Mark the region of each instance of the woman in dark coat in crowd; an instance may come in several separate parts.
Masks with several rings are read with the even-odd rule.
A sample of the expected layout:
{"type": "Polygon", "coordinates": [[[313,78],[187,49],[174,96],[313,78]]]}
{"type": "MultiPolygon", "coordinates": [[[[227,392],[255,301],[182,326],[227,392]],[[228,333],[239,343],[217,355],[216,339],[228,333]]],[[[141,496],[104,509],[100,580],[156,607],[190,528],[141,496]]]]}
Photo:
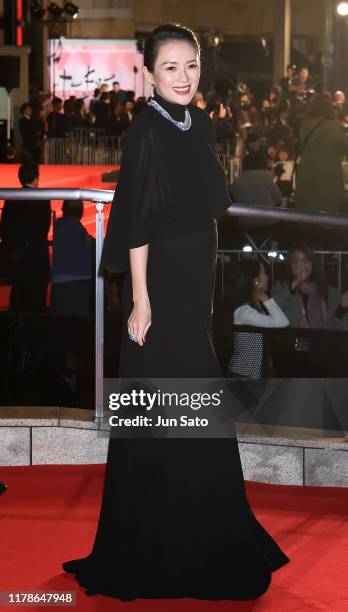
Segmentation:
{"type": "Polygon", "coordinates": [[[348,139],[345,135],[342,127],[338,121],[333,118],[332,100],[329,94],[320,94],[315,97],[310,106],[307,116],[303,121],[300,131],[300,151],[301,159],[296,172],[296,207],[301,210],[313,212],[328,211],[332,213],[338,212],[344,204],[344,184],[341,164],[343,155],[348,155],[348,139]]]}

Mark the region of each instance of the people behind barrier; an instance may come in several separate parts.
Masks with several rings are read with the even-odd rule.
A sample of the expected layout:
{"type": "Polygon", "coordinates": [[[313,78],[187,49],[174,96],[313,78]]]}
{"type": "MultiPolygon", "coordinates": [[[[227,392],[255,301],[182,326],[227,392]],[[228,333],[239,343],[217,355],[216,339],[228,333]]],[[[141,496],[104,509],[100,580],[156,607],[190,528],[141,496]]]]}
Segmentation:
{"type": "Polygon", "coordinates": [[[334,329],[341,328],[348,329],[348,291],[342,293],[336,288],[329,286],[325,273],[316,256],[308,245],[304,243],[297,243],[290,248],[284,262],[281,279],[276,282],[271,294],[289,319],[290,326],[302,328],[328,328],[334,329]]]}
{"type": "Polygon", "coordinates": [[[51,295],[50,312],[56,315],[67,316],[88,317],[92,316],[93,292],[93,284],[94,274],[93,269],[95,245],[95,240],[87,231],[81,221],[84,209],[82,200],[65,200],[62,207],[63,216],[57,219],[54,225],[53,242],[53,251],[51,281],[51,295]]]}
{"type": "MultiPolygon", "coordinates": [[[[9,200],[4,202],[1,218],[0,233],[2,244],[7,254],[7,258],[11,284],[10,303],[10,310],[18,312],[44,312],[46,308],[47,293],[49,281],[49,264],[48,233],[51,222],[51,201],[33,200],[9,200]]],[[[34,162],[30,162],[19,166],[18,177],[23,189],[30,190],[39,186],[39,165],[34,162]]]]}
{"type": "Polygon", "coordinates": [[[348,139],[345,134],[342,125],[334,118],[332,100],[330,94],[323,93],[316,96],[310,104],[307,115],[302,123],[299,136],[299,161],[296,172],[296,205],[298,209],[311,212],[327,211],[333,213],[339,212],[343,208],[345,199],[344,180],[342,169],[342,158],[348,154],[348,139]]]}
{"type": "MultiPolygon", "coordinates": [[[[268,294],[269,284],[269,278],[264,263],[258,258],[249,256],[242,259],[237,265],[232,267],[227,274],[225,296],[225,302],[230,314],[230,323],[239,326],[250,326],[258,328],[280,328],[288,326],[289,320],[275,300],[268,294]]],[[[258,333],[238,330],[233,332],[233,349],[227,372],[228,376],[257,379],[270,377],[272,370],[271,356],[262,332],[258,333]]]]}

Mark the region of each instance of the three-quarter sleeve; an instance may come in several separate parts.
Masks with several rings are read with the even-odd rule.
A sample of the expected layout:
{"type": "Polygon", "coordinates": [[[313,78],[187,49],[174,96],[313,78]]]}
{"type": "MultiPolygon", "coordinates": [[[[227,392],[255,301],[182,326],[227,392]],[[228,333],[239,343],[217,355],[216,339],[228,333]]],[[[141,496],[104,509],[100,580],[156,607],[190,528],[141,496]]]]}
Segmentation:
{"type": "Polygon", "coordinates": [[[101,258],[101,268],[106,268],[114,272],[123,272],[129,268],[129,249],[136,248],[150,243],[152,230],[152,215],[155,203],[156,170],[153,157],[153,147],[149,123],[146,116],[139,115],[133,121],[127,131],[124,143],[118,184],[111,207],[108,225],[101,258]]]}
{"type": "Polygon", "coordinates": [[[268,311],[268,315],[257,311],[249,305],[245,304],[236,309],[234,316],[234,323],[237,325],[247,325],[259,327],[265,327],[269,328],[276,327],[285,327],[289,325],[289,320],[273,298],[264,301],[264,305],[268,311]]]}

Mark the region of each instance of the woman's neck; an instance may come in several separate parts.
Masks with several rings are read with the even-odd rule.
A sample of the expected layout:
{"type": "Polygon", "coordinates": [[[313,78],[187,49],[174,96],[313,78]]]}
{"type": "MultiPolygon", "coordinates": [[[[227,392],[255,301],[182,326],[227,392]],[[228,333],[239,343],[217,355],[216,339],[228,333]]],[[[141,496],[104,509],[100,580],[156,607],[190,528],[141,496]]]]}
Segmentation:
{"type": "Polygon", "coordinates": [[[177,121],[184,121],[185,117],[186,105],[182,105],[174,102],[169,101],[165,99],[154,89],[154,94],[153,99],[161,106],[177,121]]]}

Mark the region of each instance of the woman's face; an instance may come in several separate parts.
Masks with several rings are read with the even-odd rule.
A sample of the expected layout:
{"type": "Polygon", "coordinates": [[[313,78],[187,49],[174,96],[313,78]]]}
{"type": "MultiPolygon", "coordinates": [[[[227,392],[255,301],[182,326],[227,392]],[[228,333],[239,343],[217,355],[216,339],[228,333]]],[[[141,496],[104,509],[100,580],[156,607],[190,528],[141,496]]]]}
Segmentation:
{"type": "Polygon", "coordinates": [[[289,160],[289,155],[287,151],[283,149],[280,149],[278,155],[279,160],[284,162],[289,160]]]}
{"type": "Polygon", "coordinates": [[[307,280],[311,276],[313,269],[312,263],[308,257],[304,252],[300,251],[295,251],[292,258],[291,264],[291,268],[294,279],[300,274],[302,276],[303,280],[307,280]]]}
{"type": "Polygon", "coordinates": [[[256,277],[255,282],[255,287],[259,289],[262,289],[267,292],[268,290],[269,277],[266,272],[264,265],[261,262],[260,267],[260,269],[258,277],[256,277]]]}
{"type": "Polygon", "coordinates": [[[275,160],[277,155],[277,150],[274,146],[270,146],[267,150],[268,155],[270,159],[275,160]]]}
{"type": "Polygon", "coordinates": [[[155,88],[159,95],[169,102],[185,105],[189,104],[195,93],[198,87],[200,76],[200,66],[198,53],[194,46],[184,41],[169,41],[160,45],[152,74],[144,66],[144,73],[145,77],[155,88]]]}
{"type": "Polygon", "coordinates": [[[268,99],[264,99],[262,102],[261,106],[262,110],[269,110],[270,106],[270,103],[268,99]]]}

